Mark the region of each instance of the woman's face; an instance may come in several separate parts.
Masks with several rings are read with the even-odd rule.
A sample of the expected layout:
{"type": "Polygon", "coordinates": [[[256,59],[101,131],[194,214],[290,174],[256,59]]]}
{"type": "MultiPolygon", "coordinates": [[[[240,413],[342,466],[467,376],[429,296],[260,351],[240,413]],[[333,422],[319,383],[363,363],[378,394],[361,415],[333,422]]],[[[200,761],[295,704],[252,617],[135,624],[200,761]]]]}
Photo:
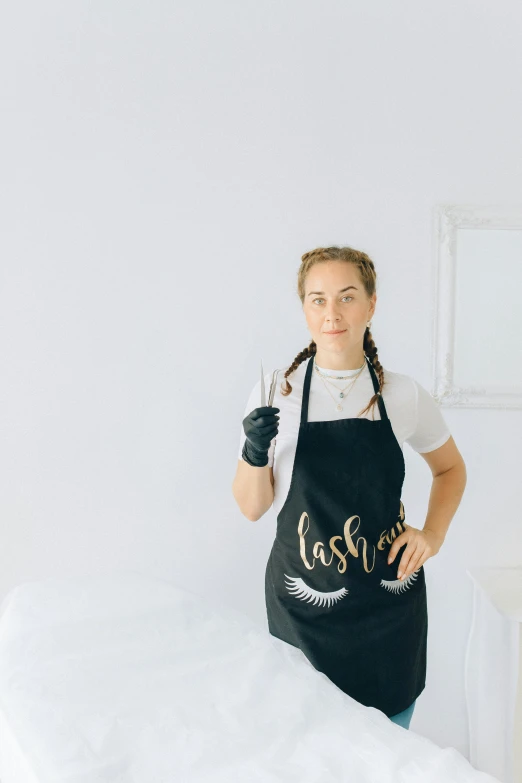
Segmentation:
{"type": "Polygon", "coordinates": [[[357,268],[349,262],[335,261],[329,261],[315,264],[306,276],[303,309],[310,333],[318,348],[325,352],[341,353],[349,357],[362,349],[365,330],[375,311],[376,293],[369,300],[360,278],[357,268]],[[345,330],[342,334],[336,335],[325,334],[331,330],[345,330]]]}

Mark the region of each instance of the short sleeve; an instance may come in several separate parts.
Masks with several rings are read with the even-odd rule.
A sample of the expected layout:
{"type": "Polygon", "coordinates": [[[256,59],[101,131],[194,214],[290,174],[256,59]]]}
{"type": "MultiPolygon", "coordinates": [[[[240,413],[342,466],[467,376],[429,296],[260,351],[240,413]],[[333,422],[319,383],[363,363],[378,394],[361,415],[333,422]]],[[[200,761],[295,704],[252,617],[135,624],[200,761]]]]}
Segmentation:
{"type": "Polygon", "coordinates": [[[416,392],[416,408],[415,427],[413,433],[405,440],[417,453],[427,453],[440,447],[448,440],[451,434],[437,402],[423,386],[413,378],[416,392]]]}
{"type": "MultiPolygon", "coordinates": [[[[261,405],[261,396],[260,381],[258,381],[252,390],[245,408],[242,421],[253,410],[261,405]]],[[[276,440],[275,436],[271,441],[268,453],[268,466],[273,468],[274,460],[274,453],[276,440]]],[[[244,444],[246,437],[243,426],[241,421],[240,434],[240,440],[238,458],[242,460],[242,453],[244,444]]],[[[272,373],[265,374],[265,385],[267,400],[272,373]]]]}

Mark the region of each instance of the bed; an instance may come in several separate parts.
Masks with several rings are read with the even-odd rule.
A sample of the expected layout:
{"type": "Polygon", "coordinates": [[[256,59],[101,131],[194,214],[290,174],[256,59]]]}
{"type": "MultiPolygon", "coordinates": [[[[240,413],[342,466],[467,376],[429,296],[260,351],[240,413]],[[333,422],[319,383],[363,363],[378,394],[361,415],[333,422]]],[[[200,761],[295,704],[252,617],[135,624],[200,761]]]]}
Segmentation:
{"type": "Polygon", "coordinates": [[[207,596],[198,595],[170,582],[127,571],[93,576],[25,582],[9,590],[0,607],[0,783],[249,783],[442,783],[498,783],[497,779],[473,768],[455,748],[440,748],[430,740],[391,722],[381,711],[358,704],[312,667],[301,651],[277,639],[242,614],[207,596]]]}

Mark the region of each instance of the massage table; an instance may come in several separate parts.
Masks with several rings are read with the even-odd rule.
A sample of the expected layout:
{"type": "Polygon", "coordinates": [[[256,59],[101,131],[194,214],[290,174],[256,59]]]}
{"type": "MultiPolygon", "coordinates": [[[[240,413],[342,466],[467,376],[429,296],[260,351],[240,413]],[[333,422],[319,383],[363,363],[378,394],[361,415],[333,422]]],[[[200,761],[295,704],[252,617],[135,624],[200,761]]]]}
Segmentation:
{"type": "Polygon", "coordinates": [[[0,605],[0,783],[344,783],[498,783],[497,779],[475,769],[454,747],[440,747],[421,735],[393,723],[381,711],[357,703],[312,666],[300,650],[276,638],[245,616],[207,595],[200,595],[176,584],[129,570],[91,576],[23,582],[10,590],[0,605]]]}

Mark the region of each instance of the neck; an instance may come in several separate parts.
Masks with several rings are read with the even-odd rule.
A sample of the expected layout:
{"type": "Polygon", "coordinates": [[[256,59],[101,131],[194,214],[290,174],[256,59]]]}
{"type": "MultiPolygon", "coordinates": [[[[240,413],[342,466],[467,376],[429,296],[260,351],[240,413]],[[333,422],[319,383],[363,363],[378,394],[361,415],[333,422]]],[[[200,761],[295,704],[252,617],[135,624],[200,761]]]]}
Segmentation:
{"type": "Polygon", "coordinates": [[[324,351],[318,347],[315,356],[315,363],[320,367],[324,369],[339,370],[354,370],[359,369],[366,362],[364,351],[361,349],[354,351],[341,353],[324,351]]]}

